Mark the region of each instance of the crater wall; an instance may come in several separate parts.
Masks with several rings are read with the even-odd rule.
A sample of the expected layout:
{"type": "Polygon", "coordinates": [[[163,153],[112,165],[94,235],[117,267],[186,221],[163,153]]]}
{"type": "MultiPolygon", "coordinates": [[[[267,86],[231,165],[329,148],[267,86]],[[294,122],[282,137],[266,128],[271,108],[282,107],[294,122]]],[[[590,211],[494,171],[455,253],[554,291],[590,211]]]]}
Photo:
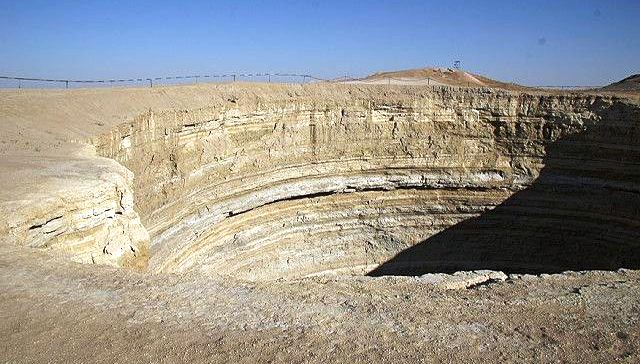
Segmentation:
{"type": "Polygon", "coordinates": [[[135,206],[151,238],[150,270],[165,272],[200,271],[249,279],[297,278],[317,274],[407,274],[469,268],[479,261],[495,268],[555,270],[573,266],[555,258],[553,246],[567,242],[577,254],[562,258],[573,263],[581,261],[580,250],[599,252],[601,247],[617,257],[627,255],[627,261],[613,259],[611,265],[637,263],[640,143],[638,107],[633,103],[612,97],[573,94],[563,95],[509,93],[484,89],[347,87],[329,93],[320,85],[268,95],[248,94],[228,95],[222,100],[206,107],[164,111],[149,111],[92,140],[99,154],[117,160],[134,173],[135,206]],[[463,225],[492,213],[491,222],[455,233],[463,225]],[[438,237],[439,253],[417,248],[438,237]],[[543,255],[521,256],[530,246],[543,255]],[[548,236],[566,237],[544,244],[548,236]],[[564,210],[550,201],[563,201],[564,210]]]}

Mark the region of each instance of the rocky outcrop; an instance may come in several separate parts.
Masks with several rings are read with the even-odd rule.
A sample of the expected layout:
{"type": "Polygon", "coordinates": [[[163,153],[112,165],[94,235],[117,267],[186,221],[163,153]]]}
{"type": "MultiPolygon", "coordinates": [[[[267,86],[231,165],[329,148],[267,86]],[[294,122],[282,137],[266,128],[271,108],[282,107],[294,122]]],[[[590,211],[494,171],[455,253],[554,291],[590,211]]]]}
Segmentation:
{"type": "Polygon", "coordinates": [[[12,168],[11,172],[16,180],[14,187],[3,191],[0,208],[4,215],[0,228],[3,242],[43,249],[70,256],[73,260],[79,262],[133,267],[139,269],[145,269],[148,258],[149,236],[134,209],[131,188],[133,173],[115,161],[105,158],[68,155],[50,158],[40,165],[29,159],[12,168]]]}

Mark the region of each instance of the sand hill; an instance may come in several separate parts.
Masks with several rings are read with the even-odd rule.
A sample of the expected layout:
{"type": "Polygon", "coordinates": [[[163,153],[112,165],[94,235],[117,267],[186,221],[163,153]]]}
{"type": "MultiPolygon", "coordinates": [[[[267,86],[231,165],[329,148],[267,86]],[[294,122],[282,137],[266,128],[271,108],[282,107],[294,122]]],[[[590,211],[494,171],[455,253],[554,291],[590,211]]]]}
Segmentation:
{"type": "Polygon", "coordinates": [[[421,68],[419,69],[414,69],[384,72],[378,72],[358,80],[350,81],[356,83],[379,84],[397,84],[420,85],[442,85],[466,87],[486,87],[518,90],[527,88],[516,84],[499,81],[465,71],[448,68],[421,68]]]}
{"type": "Polygon", "coordinates": [[[640,91],[640,74],[634,74],[620,81],[611,84],[602,88],[602,90],[607,91],[640,91]]]}

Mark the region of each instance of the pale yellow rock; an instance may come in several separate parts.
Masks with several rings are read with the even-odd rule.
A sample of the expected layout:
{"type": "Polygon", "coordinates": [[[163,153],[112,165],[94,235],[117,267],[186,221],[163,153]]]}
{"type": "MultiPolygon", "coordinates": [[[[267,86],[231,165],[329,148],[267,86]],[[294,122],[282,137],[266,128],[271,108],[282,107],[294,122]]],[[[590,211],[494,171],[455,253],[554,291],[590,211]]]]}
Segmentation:
{"type": "MultiPolygon", "coordinates": [[[[547,210],[550,191],[534,189],[543,170],[545,179],[574,190],[606,185],[618,191],[638,191],[638,173],[623,164],[610,163],[603,169],[598,153],[627,153],[630,165],[635,167],[637,142],[617,137],[621,133],[634,133],[638,106],[633,101],[592,94],[532,94],[481,89],[459,89],[448,87],[394,87],[355,85],[256,85],[234,84],[136,89],[2,92],[3,149],[2,210],[10,217],[1,225],[4,239],[19,244],[66,252],[77,261],[120,265],[150,258],[150,270],[161,272],[201,271],[213,275],[228,275],[251,280],[306,277],[327,274],[364,274],[393,259],[398,254],[464,222],[473,220],[523,192],[532,205],[547,210]],[[553,148],[559,142],[584,135],[585,139],[556,153],[553,148]],[[16,133],[20,136],[14,146],[7,146],[16,133]]],[[[582,201],[564,215],[582,225],[581,209],[588,208],[582,201]]],[[[465,261],[443,259],[432,262],[436,267],[465,266],[465,261]]],[[[611,222],[638,218],[621,211],[619,216],[598,217],[611,222]]],[[[616,227],[626,241],[636,232],[627,225],[616,227]]],[[[539,267],[542,262],[519,263],[522,269],[539,267]]]]}

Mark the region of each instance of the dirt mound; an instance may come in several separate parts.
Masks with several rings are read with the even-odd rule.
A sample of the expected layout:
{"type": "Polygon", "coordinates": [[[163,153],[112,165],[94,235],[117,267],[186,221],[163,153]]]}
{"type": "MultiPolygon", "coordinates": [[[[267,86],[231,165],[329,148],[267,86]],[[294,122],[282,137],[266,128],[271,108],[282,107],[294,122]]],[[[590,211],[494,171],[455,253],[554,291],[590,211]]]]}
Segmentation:
{"type": "Polygon", "coordinates": [[[603,91],[640,91],[640,74],[634,74],[620,81],[611,84],[602,88],[603,91]]]}
{"type": "Polygon", "coordinates": [[[377,72],[358,81],[369,83],[422,83],[432,85],[443,85],[465,87],[486,87],[516,90],[524,89],[525,87],[520,85],[498,81],[486,77],[461,70],[446,68],[422,68],[415,69],[385,72],[377,72]]]}

